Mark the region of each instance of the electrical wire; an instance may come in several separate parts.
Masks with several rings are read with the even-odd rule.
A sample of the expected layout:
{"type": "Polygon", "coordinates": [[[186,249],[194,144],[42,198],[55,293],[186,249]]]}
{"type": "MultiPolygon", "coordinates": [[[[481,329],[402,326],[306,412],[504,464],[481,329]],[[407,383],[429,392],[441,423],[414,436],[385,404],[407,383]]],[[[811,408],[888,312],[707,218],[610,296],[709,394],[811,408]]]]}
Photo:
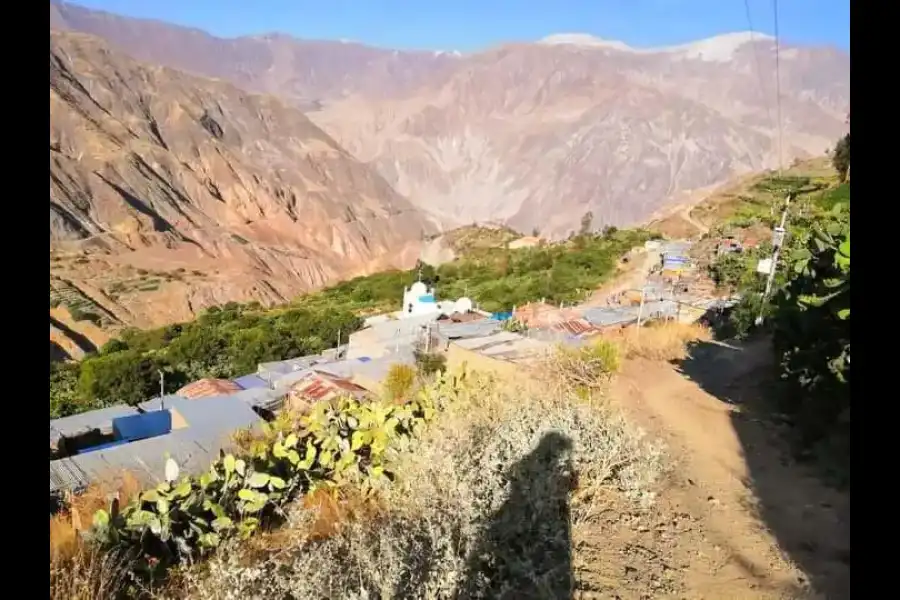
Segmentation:
{"type": "Polygon", "coordinates": [[[773,0],[774,24],[775,46],[776,95],[777,117],[778,141],[778,151],[779,173],[780,175],[783,169],[783,141],[782,120],[781,97],[780,74],[780,41],[778,11],[778,0],[773,0]]]}
{"type": "Polygon", "coordinates": [[[755,38],[756,32],[753,23],[749,4],[749,0],[744,0],[745,13],[750,35],[751,46],[753,53],[757,77],[760,86],[760,90],[763,98],[768,122],[775,124],[772,118],[771,103],[766,93],[766,88],[762,73],[761,62],[759,56],[759,51],[757,47],[755,38]]]}

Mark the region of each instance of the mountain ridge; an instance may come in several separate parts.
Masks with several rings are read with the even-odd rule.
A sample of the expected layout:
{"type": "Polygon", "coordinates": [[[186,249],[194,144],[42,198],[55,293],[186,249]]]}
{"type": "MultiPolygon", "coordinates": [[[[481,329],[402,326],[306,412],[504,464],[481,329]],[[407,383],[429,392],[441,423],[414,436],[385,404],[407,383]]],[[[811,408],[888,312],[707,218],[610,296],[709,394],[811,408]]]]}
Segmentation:
{"type": "Polygon", "coordinates": [[[96,12],[71,5],[51,5],[51,22],[99,35],[140,59],[230,81],[245,89],[274,94],[304,109],[310,118],[359,160],[372,166],[394,188],[445,230],[477,222],[501,222],[526,232],[536,228],[549,237],[562,237],[578,227],[584,213],[594,214],[594,226],[637,224],[684,194],[725,181],[736,174],[787,165],[793,160],[820,154],[844,132],[844,118],[849,107],[849,56],[835,49],[785,45],[779,48],[781,81],[775,85],[775,41],[766,35],[738,32],[660,49],[637,49],[604,39],[600,48],[584,44],[598,39],[576,38],[574,43],[510,43],[459,56],[442,52],[390,50],[354,43],[300,40],[282,34],[224,39],[195,30],[96,12]],[[777,103],[781,103],[782,123],[776,123],[777,103]]]}
{"type": "Polygon", "coordinates": [[[244,92],[230,83],[199,78],[168,68],[143,64],[112,50],[98,38],[80,33],[50,31],[50,220],[51,288],[73,286],[102,304],[118,305],[130,325],[149,325],[187,319],[206,307],[232,300],[276,303],[344,277],[414,262],[420,239],[433,230],[416,209],[367,166],[360,164],[301,112],[272,97],[244,92]]]}

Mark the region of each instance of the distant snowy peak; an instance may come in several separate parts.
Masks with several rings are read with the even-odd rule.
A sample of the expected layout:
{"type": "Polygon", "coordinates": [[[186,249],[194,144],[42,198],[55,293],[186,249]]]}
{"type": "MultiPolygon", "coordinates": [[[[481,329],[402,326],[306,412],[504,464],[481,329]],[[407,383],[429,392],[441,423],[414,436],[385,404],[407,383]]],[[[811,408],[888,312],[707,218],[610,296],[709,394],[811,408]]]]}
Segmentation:
{"type": "Polygon", "coordinates": [[[775,40],[771,36],[754,32],[746,31],[725,34],[702,40],[681,45],[664,47],[644,48],[634,48],[621,41],[607,40],[587,34],[557,34],[546,37],[538,41],[539,44],[550,45],[571,45],[595,48],[602,48],[639,54],[670,54],[679,55],[685,58],[715,62],[725,62],[731,60],[738,49],[751,42],[775,40]]]}
{"type": "Polygon", "coordinates": [[[635,50],[623,42],[614,40],[607,40],[587,34],[570,33],[572,34],[557,34],[546,37],[538,41],[539,44],[552,45],[572,45],[588,47],[609,48],[622,51],[634,52],[635,50]]]}

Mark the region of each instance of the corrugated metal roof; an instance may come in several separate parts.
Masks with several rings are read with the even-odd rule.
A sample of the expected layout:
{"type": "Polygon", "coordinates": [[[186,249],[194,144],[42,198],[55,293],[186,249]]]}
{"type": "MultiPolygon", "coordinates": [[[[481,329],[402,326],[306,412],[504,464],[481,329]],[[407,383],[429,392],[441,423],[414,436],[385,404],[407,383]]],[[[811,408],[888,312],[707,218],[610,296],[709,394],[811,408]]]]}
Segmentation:
{"type": "Polygon", "coordinates": [[[237,430],[258,425],[261,421],[249,406],[232,396],[183,400],[174,407],[187,421],[189,427],[156,437],[49,462],[51,493],[65,489],[81,490],[92,482],[115,478],[126,470],[145,483],[154,484],[164,480],[164,467],[167,454],[175,459],[183,473],[196,474],[205,470],[220,450],[231,446],[231,436],[237,430]]]}
{"type": "Polygon", "coordinates": [[[453,343],[461,347],[494,358],[514,362],[524,362],[544,355],[549,347],[548,343],[538,340],[528,338],[512,332],[500,331],[489,336],[458,340],[453,343]]]}
{"type": "Polygon", "coordinates": [[[397,352],[365,361],[361,361],[357,359],[351,359],[327,364],[315,367],[317,371],[329,374],[338,377],[351,380],[358,377],[371,381],[382,381],[387,374],[391,366],[395,364],[402,364],[415,365],[414,355],[411,347],[407,346],[397,352]]]}
{"type": "Polygon", "coordinates": [[[64,490],[79,491],[96,482],[113,480],[127,472],[146,485],[154,485],[164,480],[165,459],[170,456],[178,463],[182,474],[196,474],[206,470],[221,447],[227,447],[230,443],[218,444],[212,439],[205,439],[188,429],[183,429],[158,437],[134,442],[49,462],[50,492],[55,493],[64,490]]]}
{"type": "Polygon", "coordinates": [[[181,396],[187,398],[194,399],[212,396],[223,395],[233,393],[241,390],[241,387],[232,381],[222,379],[204,378],[188,384],[179,389],[176,393],[181,396]]]}
{"type": "Polygon", "coordinates": [[[233,397],[238,399],[249,406],[257,407],[270,410],[278,405],[283,398],[283,392],[267,388],[252,388],[241,391],[231,395],[233,397]]]}
{"type": "Polygon", "coordinates": [[[249,374],[234,379],[233,382],[245,390],[257,388],[269,388],[269,383],[257,374],[249,374]]]}
{"type": "Polygon", "coordinates": [[[142,403],[138,405],[141,410],[149,412],[159,410],[163,408],[168,408],[172,406],[189,400],[189,399],[176,394],[171,394],[161,397],[157,397],[142,403]]]}
{"type": "Polygon", "coordinates": [[[328,359],[320,355],[310,355],[308,356],[280,361],[261,363],[258,366],[257,374],[268,382],[268,378],[277,374],[287,374],[299,370],[306,369],[313,365],[328,359]]]}
{"type": "Polygon", "coordinates": [[[367,393],[365,389],[345,379],[323,372],[313,372],[306,378],[294,384],[291,389],[291,394],[317,401],[338,396],[349,395],[360,397],[367,393]]]}
{"type": "Polygon", "coordinates": [[[580,336],[597,332],[597,328],[587,320],[583,318],[579,318],[566,321],[552,325],[550,329],[574,336],[580,336]]]}
{"type": "Polygon", "coordinates": [[[234,394],[225,396],[201,398],[182,402],[172,407],[184,418],[191,430],[197,430],[205,433],[228,432],[258,424],[261,420],[250,407],[234,394]]]}
{"type": "Polygon", "coordinates": [[[395,339],[417,334],[429,323],[436,322],[441,313],[436,312],[424,315],[417,315],[378,324],[350,335],[350,345],[353,346],[355,339],[364,339],[368,341],[385,342],[395,339]]]}
{"type": "Polygon", "coordinates": [[[120,417],[137,414],[139,412],[134,408],[123,404],[70,416],[49,421],[50,431],[50,445],[56,445],[61,437],[74,437],[82,433],[95,429],[111,429],[113,419],[120,417]]]}
{"type": "MultiPolygon", "coordinates": [[[[590,308],[584,310],[584,318],[592,324],[598,327],[604,327],[629,323],[636,320],[641,310],[639,306],[624,306],[620,307],[590,308]]],[[[645,319],[660,315],[670,315],[676,313],[677,307],[675,302],[668,300],[645,302],[642,315],[645,319]]]]}
{"type": "Polygon", "coordinates": [[[482,320],[460,323],[439,323],[437,330],[438,334],[448,339],[453,339],[475,337],[482,337],[490,334],[498,330],[502,327],[502,322],[495,319],[482,319],[482,320]]]}
{"type": "MultiPolygon", "coordinates": [[[[274,380],[273,384],[277,390],[283,390],[293,384],[305,378],[314,371],[308,368],[306,369],[298,370],[281,376],[274,380]]],[[[334,364],[333,362],[325,364],[334,364]]]]}

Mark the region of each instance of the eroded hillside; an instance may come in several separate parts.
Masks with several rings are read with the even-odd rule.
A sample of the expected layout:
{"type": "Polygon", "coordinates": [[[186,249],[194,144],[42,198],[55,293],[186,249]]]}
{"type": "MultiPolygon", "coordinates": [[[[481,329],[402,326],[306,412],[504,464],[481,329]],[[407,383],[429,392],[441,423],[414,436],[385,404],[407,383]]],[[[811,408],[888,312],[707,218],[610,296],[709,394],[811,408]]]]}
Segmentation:
{"type": "Polygon", "coordinates": [[[165,68],[143,65],[108,48],[104,42],[82,34],[50,32],[50,229],[51,277],[83,291],[119,321],[141,327],[189,318],[201,308],[231,300],[276,303],[339,278],[416,261],[418,241],[430,230],[417,211],[370,168],[359,163],[301,113],[270,97],[250,95],[227,83],[199,78],[165,68]]]}
{"type": "Polygon", "coordinates": [[[578,229],[581,216],[592,211],[594,227],[640,223],[684,192],[720,183],[735,175],[789,164],[794,158],[819,155],[844,132],[849,105],[849,55],[833,48],[780,45],[779,80],[776,86],[776,43],[771,37],[745,32],[727,34],[675,47],[637,48],[588,36],[552,36],[537,43],[515,43],[468,54],[393,50],[346,42],[299,40],[282,34],[228,39],[162,22],[134,19],[66,4],[51,4],[51,24],[98,35],[141,59],[231,81],[245,89],[271,92],[312,111],[308,115],[356,157],[374,167],[392,186],[446,228],[485,222],[502,223],[526,233],[537,227],[543,236],[559,237],[578,229]],[[782,136],[777,122],[779,98],[782,136]]]}

